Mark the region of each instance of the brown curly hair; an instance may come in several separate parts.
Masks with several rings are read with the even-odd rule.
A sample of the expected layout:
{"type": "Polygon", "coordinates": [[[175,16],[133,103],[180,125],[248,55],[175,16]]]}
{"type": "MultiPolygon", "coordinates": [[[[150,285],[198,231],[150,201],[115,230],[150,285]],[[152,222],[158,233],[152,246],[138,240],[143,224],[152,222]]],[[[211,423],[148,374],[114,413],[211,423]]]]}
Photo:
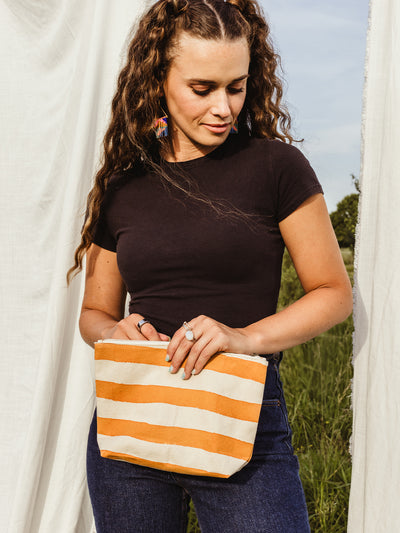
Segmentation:
{"type": "Polygon", "coordinates": [[[88,196],[86,218],[82,231],[81,240],[74,257],[75,262],[67,274],[68,283],[74,272],[81,270],[84,256],[92,242],[93,234],[110,177],[133,167],[139,163],[156,172],[163,181],[204,202],[211,203],[208,199],[193,191],[193,187],[182,185],[182,180],[176,180],[163,169],[159,156],[161,150],[172,150],[170,137],[155,139],[153,124],[155,119],[164,114],[165,105],[162,90],[174,53],[178,37],[182,31],[199,38],[214,40],[224,39],[233,40],[245,37],[249,45],[250,55],[249,75],[245,103],[238,118],[239,128],[254,136],[280,140],[291,143],[293,139],[290,133],[291,120],[288,111],[282,104],[282,83],[277,75],[280,59],[273,49],[268,25],[256,0],[158,0],[140,20],[138,28],[129,45],[126,64],[119,74],[116,93],[113,98],[111,120],[104,138],[101,166],[95,177],[94,185],[88,196]]]}

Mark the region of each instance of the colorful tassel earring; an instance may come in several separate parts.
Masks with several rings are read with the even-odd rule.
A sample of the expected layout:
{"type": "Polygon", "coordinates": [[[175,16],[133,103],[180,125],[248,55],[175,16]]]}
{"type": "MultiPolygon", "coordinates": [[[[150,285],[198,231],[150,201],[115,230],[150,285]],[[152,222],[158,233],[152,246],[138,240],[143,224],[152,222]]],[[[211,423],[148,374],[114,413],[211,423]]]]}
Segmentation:
{"type": "Polygon", "coordinates": [[[236,119],[234,123],[232,126],[231,131],[230,129],[230,134],[238,134],[238,122],[236,119]]]}
{"type": "Polygon", "coordinates": [[[156,120],[155,120],[153,124],[155,131],[156,138],[158,139],[162,137],[166,137],[168,134],[168,116],[166,115],[156,120]]]}

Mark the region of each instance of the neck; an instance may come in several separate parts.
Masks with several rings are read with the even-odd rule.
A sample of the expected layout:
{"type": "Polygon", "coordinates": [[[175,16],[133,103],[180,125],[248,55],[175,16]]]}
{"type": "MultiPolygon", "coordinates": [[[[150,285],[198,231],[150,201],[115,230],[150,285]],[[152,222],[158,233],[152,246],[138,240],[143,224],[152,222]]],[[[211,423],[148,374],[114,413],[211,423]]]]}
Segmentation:
{"type": "Polygon", "coordinates": [[[173,139],[164,145],[161,150],[161,157],[168,162],[183,162],[199,158],[204,156],[216,149],[219,145],[206,146],[183,140],[179,141],[173,139]]]}

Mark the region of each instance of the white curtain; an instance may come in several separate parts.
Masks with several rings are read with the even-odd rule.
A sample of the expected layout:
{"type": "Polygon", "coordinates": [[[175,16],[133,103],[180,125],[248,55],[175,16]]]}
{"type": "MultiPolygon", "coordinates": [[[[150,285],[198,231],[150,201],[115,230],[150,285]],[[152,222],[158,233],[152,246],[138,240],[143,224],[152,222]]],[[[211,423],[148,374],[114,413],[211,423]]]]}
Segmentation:
{"type": "Polygon", "coordinates": [[[0,0],[0,134],[1,190],[0,199],[1,279],[0,440],[0,530],[9,533],[87,533],[93,530],[93,520],[86,487],[85,464],[86,439],[94,403],[94,390],[91,370],[93,353],[80,339],[76,326],[83,279],[81,275],[67,289],[65,276],[78,241],[85,201],[97,163],[117,74],[121,66],[127,33],[145,4],[140,0],[0,0]]]}
{"type": "Polygon", "coordinates": [[[400,0],[371,0],[364,100],[363,134],[362,189],[360,216],[356,248],[354,366],[353,401],[354,418],[352,444],[353,466],[348,533],[392,533],[400,531],[400,237],[400,0]]]}

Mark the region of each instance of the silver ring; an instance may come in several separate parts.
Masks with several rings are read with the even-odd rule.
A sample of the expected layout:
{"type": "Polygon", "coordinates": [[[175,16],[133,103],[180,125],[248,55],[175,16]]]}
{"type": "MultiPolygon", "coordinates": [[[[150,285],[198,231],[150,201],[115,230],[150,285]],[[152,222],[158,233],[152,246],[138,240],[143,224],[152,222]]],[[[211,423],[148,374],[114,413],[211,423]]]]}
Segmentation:
{"type": "Polygon", "coordinates": [[[151,323],[146,319],[145,318],[141,319],[137,324],[137,327],[140,332],[141,332],[141,329],[144,324],[149,323],[151,323]]]}
{"type": "Polygon", "coordinates": [[[188,341],[193,342],[197,341],[196,340],[194,333],[192,329],[186,321],[183,323],[183,327],[184,327],[186,331],[185,333],[185,337],[188,341]]]}

